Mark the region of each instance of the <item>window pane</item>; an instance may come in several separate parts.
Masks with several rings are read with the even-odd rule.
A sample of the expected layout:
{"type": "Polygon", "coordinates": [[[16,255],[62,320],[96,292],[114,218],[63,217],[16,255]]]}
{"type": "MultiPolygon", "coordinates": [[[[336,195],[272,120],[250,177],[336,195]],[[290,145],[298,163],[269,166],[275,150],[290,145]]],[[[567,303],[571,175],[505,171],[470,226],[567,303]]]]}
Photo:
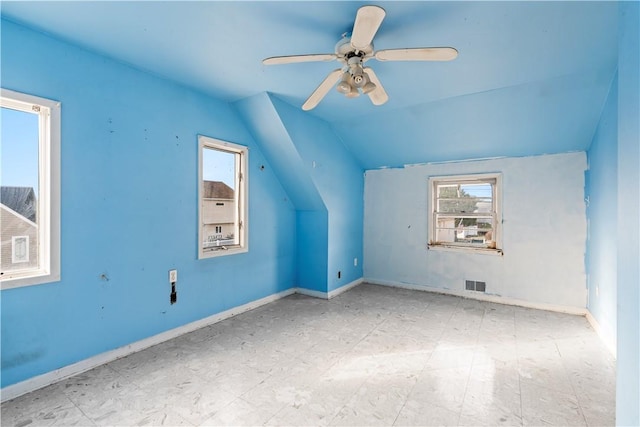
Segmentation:
{"type": "Polygon", "coordinates": [[[238,201],[236,189],[236,167],[238,154],[206,147],[204,147],[202,155],[203,181],[203,216],[203,249],[208,249],[239,244],[238,215],[238,201]]]}
{"type": "Polygon", "coordinates": [[[20,271],[37,270],[39,266],[38,227],[38,210],[39,187],[38,183],[39,157],[39,114],[2,107],[1,112],[0,138],[2,142],[1,171],[0,181],[2,182],[0,197],[1,209],[0,228],[1,252],[1,268],[3,273],[20,271]]]}
{"type": "Polygon", "coordinates": [[[440,213],[490,213],[492,210],[492,184],[488,183],[456,184],[444,184],[438,185],[437,192],[437,211],[440,213]]]}
{"type": "Polygon", "coordinates": [[[436,241],[442,243],[456,243],[477,244],[484,245],[493,240],[492,217],[469,218],[457,217],[443,217],[439,216],[437,219],[436,230],[436,241]]]}

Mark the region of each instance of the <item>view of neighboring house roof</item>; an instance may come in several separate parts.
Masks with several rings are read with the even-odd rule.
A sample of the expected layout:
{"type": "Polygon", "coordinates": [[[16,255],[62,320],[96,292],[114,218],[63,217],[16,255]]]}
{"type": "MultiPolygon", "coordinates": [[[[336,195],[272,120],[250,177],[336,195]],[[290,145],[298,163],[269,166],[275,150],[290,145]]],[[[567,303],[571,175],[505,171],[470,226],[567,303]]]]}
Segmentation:
{"type": "Polygon", "coordinates": [[[0,203],[33,222],[36,222],[36,205],[37,203],[34,189],[30,187],[24,187],[2,186],[0,189],[0,203]]]}
{"type": "Polygon", "coordinates": [[[234,190],[224,183],[219,181],[204,181],[204,191],[203,198],[208,199],[234,199],[234,190]]]}

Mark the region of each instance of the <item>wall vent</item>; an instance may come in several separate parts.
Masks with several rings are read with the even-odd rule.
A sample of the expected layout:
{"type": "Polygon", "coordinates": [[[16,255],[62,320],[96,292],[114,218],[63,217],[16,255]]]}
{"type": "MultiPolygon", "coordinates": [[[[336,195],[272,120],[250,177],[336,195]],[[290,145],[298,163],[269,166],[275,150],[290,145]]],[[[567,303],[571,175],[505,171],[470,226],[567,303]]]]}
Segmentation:
{"type": "Polygon", "coordinates": [[[486,292],[486,282],[480,281],[465,280],[465,289],[470,291],[485,292],[486,292]]]}

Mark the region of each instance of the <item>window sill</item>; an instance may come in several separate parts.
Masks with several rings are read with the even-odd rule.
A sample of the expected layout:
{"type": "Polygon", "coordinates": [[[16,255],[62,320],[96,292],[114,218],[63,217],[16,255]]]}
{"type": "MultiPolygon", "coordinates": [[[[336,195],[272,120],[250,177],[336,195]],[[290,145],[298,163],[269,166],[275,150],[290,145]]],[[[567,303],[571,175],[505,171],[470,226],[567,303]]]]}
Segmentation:
{"type": "Polygon", "coordinates": [[[8,277],[4,278],[0,281],[0,289],[5,290],[17,288],[51,283],[60,281],[60,275],[56,273],[37,273],[24,276],[8,277]]]}
{"type": "Polygon", "coordinates": [[[430,244],[426,246],[428,250],[432,250],[450,252],[458,252],[473,253],[485,255],[503,256],[503,250],[501,249],[480,248],[460,246],[450,245],[441,245],[443,244],[435,245],[430,244]]]}
{"type": "Polygon", "coordinates": [[[239,247],[229,247],[226,249],[220,249],[205,251],[201,251],[199,255],[199,259],[203,259],[219,257],[223,256],[239,254],[248,252],[248,247],[239,247]]]}

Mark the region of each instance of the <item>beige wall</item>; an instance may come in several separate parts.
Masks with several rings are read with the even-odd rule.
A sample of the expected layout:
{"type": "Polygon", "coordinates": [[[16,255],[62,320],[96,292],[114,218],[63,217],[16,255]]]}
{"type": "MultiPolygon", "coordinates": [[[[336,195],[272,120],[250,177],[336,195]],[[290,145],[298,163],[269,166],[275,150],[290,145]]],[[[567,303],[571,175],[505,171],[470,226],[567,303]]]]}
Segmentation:
{"type": "Polygon", "coordinates": [[[204,199],[203,204],[203,222],[205,225],[212,224],[222,224],[229,223],[233,224],[235,220],[235,205],[233,199],[204,199]]]}
{"type": "Polygon", "coordinates": [[[38,246],[37,242],[38,234],[36,225],[27,219],[7,208],[0,205],[0,217],[2,241],[1,240],[0,261],[2,272],[21,270],[27,268],[38,268],[38,246]],[[12,236],[28,236],[29,240],[29,262],[12,263],[12,236]]]}
{"type": "Polygon", "coordinates": [[[204,242],[233,238],[236,212],[235,204],[233,199],[205,199],[203,202],[203,220],[204,242]],[[221,227],[221,231],[216,231],[216,227],[221,227]]]}

